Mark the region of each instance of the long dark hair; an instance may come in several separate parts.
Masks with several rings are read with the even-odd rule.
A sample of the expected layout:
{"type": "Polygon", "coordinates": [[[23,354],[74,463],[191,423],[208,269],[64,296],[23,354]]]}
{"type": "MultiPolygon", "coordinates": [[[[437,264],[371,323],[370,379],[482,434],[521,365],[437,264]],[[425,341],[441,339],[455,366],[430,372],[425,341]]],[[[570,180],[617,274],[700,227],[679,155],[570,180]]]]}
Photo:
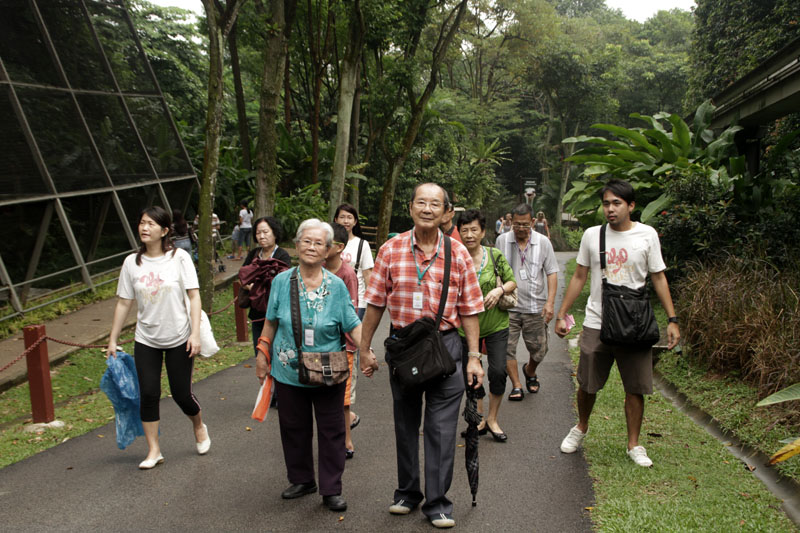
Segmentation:
{"type": "MultiPolygon", "coordinates": [[[[159,206],[151,206],[141,211],[137,224],[137,229],[144,215],[146,215],[162,228],[167,228],[167,233],[161,239],[161,249],[166,254],[169,250],[173,250],[173,257],[176,250],[173,246],[170,239],[172,231],[170,214],[166,210],[159,206]]],[[[136,256],[136,262],[137,266],[141,266],[141,257],[146,251],[146,245],[142,242],[136,256]]]]}
{"type": "Polygon", "coordinates": [[[188,235],[188,225],[181,211],[177,209],[174,209],[172,215],[173,222],[174,226],[174,230],[176,237],[188,235]]]}
{"type": "Polygon", "coordinates": [[[354,217],[355,221],[355,225],[353,226],[352,233],[359,238],[363,238],[363,235],[359,220],[358,212],[352,205],[345,203],[337,206],[334,216],[334,223],[342,210],[349,213],[354,217]]]}

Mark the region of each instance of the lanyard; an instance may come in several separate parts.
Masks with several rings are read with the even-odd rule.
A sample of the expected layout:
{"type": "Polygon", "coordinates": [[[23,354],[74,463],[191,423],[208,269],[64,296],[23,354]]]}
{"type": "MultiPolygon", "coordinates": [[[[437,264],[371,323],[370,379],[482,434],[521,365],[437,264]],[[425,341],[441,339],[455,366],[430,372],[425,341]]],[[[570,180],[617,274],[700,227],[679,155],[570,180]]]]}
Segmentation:
{"type": "Polygon", "coordinates": [[[526,254],[530,245],[530,239],[529,239],[524,250],[520,248],[519,247],[518,243],[514,243],[517,245],[519,252],[521,260],[521,267],[525,267],[526,258],[526,254]]]}
{"type": "Polygon", "coordinates": [[[486,264],[486,248],[482,246],[482,251],[483,253],[481,262],[479,268],[476,273],[478,279],[480,279],[481,274],[483,269],[486,264]]]}
{"type": "Polygon", "coordinates": [[[429,265],[422,271],[421,271],[418,263],[417,262],[416,256],[414,248],[414,235],[412,229],[411,240],[411,251],[414,261],[418,278],[418,285],[421,285],[421,282],[424,276],[433,264],[438,256],[443,240],[443,236],[440,230],[439,241],[436,252],[430,261],[429,265]]]}

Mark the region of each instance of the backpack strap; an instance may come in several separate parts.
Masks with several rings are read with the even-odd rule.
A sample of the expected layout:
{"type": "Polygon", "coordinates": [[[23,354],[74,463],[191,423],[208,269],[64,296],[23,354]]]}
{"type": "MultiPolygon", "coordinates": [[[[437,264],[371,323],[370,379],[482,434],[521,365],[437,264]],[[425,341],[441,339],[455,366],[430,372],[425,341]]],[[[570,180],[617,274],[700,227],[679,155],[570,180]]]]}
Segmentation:
{"type": "Polygon", "coordinates": [[[488,248],[491,259],[496,280],[496,282],[499,275],[495,258],[493,252],[494,248],[488,248]]]}
{"type": "Polygon", "coordinates": [[[303,344],[300,333],[300,327],[302,323],[299,301],[298,272],[298,267],[295,268],[290,277],[290,296],[291,318],[292,330],[297,351],[301,353],[303,344]]]}
{"type": "Polygon", "coordinates": [[[361,270],[361,265],[360,260],[364,243],[364,239],[361,237],[359,237],[359,242],[356,259],[355,268],[356,271],[361,270]]]}
{"type": "Polygon", "coordinates": [[[439,306],[436,318],[435,330],[438,331],[446,305],[449,287],[449,283],[451,264],[451,240],[449,236],[442,234],[444,241],[445,256],[444,259],[445,261],[444,272],[442,280],[442,289],[439,306]]]}
{"type": "Polygon", "coordinates": [[[605,223],[601,226],[600,231],[599,240],[600,256],[601,274],[604,279],[605,277],[604,272],[606,268],[606,249],[605,251],[606,244],[606,230],[607,224],[605,223]]]}

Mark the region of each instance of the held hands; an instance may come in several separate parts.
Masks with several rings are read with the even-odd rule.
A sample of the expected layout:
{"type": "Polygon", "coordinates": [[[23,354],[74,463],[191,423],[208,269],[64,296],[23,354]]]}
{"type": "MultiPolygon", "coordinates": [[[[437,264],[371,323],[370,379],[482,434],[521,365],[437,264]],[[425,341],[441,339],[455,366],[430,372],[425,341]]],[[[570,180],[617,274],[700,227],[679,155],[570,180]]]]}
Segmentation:
{"type": "Polygon", "coordinates": [[[484,371],[480,359],[476,357],[468,357],[466,369],[466,378],[467,383],[474,383],[473,388],[477,389],[482,386],[484,375],[484,371]]]}
{"type": "Polygon", "coordinates": [[[558,336],[562,338],[566,336],[569,331],[565,319],[561,318],[557,318],[555,325],[555,332],[558,336]]]}
{"type": "Polygon", "coordinates": [[[363,374],[367,377],[371,378],[374,374],[379,368],[378,363],[373,350],[370,348],[360,356],[360,368],[363,374]]]}
{"type": "Polygon", "coordinates": [[[497,287],[488,292],[484,301],[484,306],[487,311],[495,307],[498,302],[503,295],[504,291],[502,287],[497,287]]]}
{"type": "Polygon", "coordinates": [[[192,358],[200,352],[201,345],[200,338],[199,334],[192,334],[187,342],[187,352],[189,353],[189,357],[192,358]]]}

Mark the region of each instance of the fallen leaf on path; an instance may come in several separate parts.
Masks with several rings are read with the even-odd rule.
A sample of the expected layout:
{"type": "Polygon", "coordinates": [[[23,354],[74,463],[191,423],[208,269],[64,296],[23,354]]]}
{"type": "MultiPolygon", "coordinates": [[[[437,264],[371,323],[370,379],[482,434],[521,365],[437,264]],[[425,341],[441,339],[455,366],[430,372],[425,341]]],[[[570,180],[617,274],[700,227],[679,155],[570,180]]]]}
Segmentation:
{"type": "Polygon", "coordinates": [[[248,431],[252,431],[252,428],[248,426],[246,426],[245,430],[248,431]]]}
{"type": "Polygon", "coordinates": [[[252,365],[248,364],[247,364],[242,365],[246,368],[252,368],[252,365]]]}
{"type": "Polygon", "coordinates": [[[589,507],[585,507],[584,510],[590,511],[594,510],[594,507],[592,506],[587,506],[589,507]]]}
{"type": "Polygon", "coordinates": [[[96,435],[99,437],[97,438],[104,438],[104,435],[100,434],[96,435]]]}
{"type": "Polygon", "coordinates": [[[340,522],[344,520],[344,516],[339,516],[338,521],[340,521],[340,522]]]}

